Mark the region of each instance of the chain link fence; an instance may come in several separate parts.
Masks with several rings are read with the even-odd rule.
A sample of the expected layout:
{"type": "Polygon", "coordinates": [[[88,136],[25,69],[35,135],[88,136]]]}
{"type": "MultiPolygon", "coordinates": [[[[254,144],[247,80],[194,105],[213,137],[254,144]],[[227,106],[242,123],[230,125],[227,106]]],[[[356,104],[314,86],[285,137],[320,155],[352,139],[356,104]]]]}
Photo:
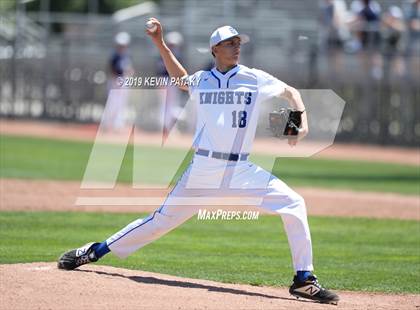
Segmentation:
{"type": "MultiPolygon", "coordinates": [[[[180,1],[163,1],[154,15],[161,19],[166,31],[175,30],[184,34],[183,62],[190,73],[208,66],[213,62],[210,54],[199,52],[200,48],[207,47],[209,35],[214,28],[223,24],[231,24],[251,36],[251,42],[243,47],[242,63],[250,67],[255,67],[265,70],[297,88],[306,89],[331,89],[347,102],[336,141],[369,143],[387,145],[417,146],[420,141],[420,61],[418,36],[415,42],[404,40],[414,49],[409,53],[402,52],[392,53],[381,47],[373,51],[348,52],[342,49],[330,49],[323,46],[321,35],[322,31],[318,22],[318,3],[314,1],[300,1],[299,5],[292,1],[282,1],[283,7],[274,1],[244,1],[240,3],[225,1],[205,5],[195,0],[180,1]],[[203,21],[209,14],[216,17],[203,21]],[[380,65],[375,65],[375,59],[380,59],[380,65]]],[[[109,15],[89,15],[54,13],[44,14],[9,12],[0,15],[0,116],[11,118],[30,118],[76,122],[99,122],[107,99],[109,70],[108,65],[115,34],[123,29],[132,35],[130,49],[136,76],[154,75],[156,71],[157,51],[144,33],[144,23],[149,15],[139,16],[118,23],[109,15]],[[59,32],[54,31],[54,25],[61,24],[59,32]]],[[[140,109],[144,115],[154,115],[148,109],[157,109],[151,105],[140,109]]]]}

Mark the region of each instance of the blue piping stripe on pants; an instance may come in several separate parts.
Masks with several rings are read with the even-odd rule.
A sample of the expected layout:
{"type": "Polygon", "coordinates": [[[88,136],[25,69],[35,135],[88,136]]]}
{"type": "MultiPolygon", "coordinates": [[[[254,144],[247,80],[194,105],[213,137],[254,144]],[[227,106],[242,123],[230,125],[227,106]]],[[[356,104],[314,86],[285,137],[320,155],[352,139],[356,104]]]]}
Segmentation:
{"type": "MultiPolygon", "coordinates": [[[[160,213],[165,205],[168,199],[178,184],[179,181],[178,181],[171,191],[165,199],[164,203],[155,211],[153,213],[151,217],[145,221],[142,221],[138,226],[134,227],[118,238],[114,240],[110,243],[107,245],[109,246],[111,245],[133,231],[134,230],[151,221],[154,217],[156,213],[160,213]]],[[[179,180],[180,180],[181,180],[184,175],[188,170],[189,167],[188,166],[184,173],[179,180]]]]}
{"type": "Polygon", "coordinates": [[[147,223],[153,219],[156,213],[160,213],[160,208],[161,210],[162,206],[156,211],[154,211],[153,215],[146,221],[143,222],[139,225],[133,228],[127,232],[123,235],[109,243],[108,246],[110,246],[114,243],[119,240],[123,237],[124,237],[131,232],[136,229],[147,223]]]}

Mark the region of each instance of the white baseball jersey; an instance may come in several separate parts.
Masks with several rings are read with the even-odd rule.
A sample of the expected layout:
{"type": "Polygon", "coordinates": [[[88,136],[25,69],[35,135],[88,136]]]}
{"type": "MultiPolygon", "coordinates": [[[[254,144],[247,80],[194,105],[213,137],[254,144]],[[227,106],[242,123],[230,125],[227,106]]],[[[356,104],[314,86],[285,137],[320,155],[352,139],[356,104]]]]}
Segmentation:
{"type": "Polygon", "coordinates": [[[221,73],[215,68],[209,71],[197,71],[190,79],[200,82],[189,87],[190,96],[197,107],[197,120],[196,135],[194,141],[198,141],[197,148],[226,153],[250,153],[256,130],[260,103],[272,97],[277,96],[284,91],[286,84],[266,72],[256,69],[252,69],[242,65],[238,65],[225,73],[221,73]]]}

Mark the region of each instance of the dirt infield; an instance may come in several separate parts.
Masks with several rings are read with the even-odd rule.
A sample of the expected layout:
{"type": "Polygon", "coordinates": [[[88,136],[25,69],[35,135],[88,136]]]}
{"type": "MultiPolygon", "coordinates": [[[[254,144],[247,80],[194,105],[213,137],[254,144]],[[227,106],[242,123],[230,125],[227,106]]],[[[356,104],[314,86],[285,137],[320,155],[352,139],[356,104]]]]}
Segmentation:
{"type": "MultiPolygon", "coordinates": [[[[85,211],[108,212],[127,212],[132,213],[149,212],[155,210],[159,205],[147,204],[117,206],[110,204],[83,206],[74,204],[78,197],[90,198],[101,197],[131,197],[137,198],[141,201],[153,197],[163,201],[169,190],[149,191],[142,191],[140,196],[138,190],[133,189],[129,186],[119,184],[114,190],[79,190],[80,182],[35,180],[5,179],[0,179],[0,191],[1,197],[0,211],[85,211]]],[[[397,219],[420,220],[420,198],[415,196],[405,196],[396,194],[382,193],[356,192],[341,190],[331,190],[312,188],[295,188],[305,198],[309,215],[353,217],[388,218],[397,219]]]]}
{"type": "Polygon", "coordinates": [[[0,291],[2,298],[0,309],[143,309],[236,309],[286,309],[290,310],[299,309],[370,309],[374,310],[387,309],[418,309],[420,305],[420,295],[397,295],[379,294],[373,293],[339,292],[341,299],[338,306],[321,304],[308,301],[297,300],[288,294],[287,288],[269,287],[259,287],[247,285],[227,284],[204,280],[191,279],[140,271],[135,271],[112,267],[91,265],[82,267],[79,271],[62,271],[57,269],[54,263],[34,263],[26,264],[0,265],[1,280],[0,285],[0,291]]]}

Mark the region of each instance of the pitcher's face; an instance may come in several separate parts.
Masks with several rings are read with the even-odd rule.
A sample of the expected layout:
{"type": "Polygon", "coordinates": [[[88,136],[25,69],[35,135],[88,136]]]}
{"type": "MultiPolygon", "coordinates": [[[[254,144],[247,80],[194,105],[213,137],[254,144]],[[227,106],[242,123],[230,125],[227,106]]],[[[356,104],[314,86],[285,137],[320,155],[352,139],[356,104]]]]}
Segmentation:
{"type": "Polygon", "coordinates": [[[213,52],[217,61],[224,64],[229,65],[234,65],[238,63],[239,62],[240,54],[241,39],[238,37],[233,37],[229,39],[221,42],[215,46],[213,48],[213,52]]]}

